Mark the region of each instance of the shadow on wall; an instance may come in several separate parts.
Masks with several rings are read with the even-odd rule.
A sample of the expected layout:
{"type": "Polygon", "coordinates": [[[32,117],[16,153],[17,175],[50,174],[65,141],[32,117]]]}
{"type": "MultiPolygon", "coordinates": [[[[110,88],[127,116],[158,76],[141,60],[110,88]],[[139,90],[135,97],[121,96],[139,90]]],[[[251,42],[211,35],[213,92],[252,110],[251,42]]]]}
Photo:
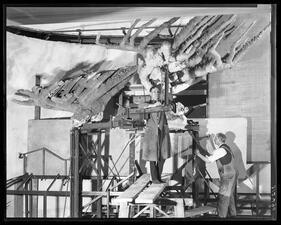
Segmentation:
{"type": "Polygon", "coordinates": [[[226,143],[231,149],[234,155],[234,164],[237,169],[238,169],[239,173],[239,179],[245,179],[247,176],[246,169],[243,162],[241,150],[239,148],[235,143],[235,140],[236,136],[233,132],[229,131],[225,133],[226,137],[226,143]]]}
{"type": "MultiPolygon", "coordinates": [[[[59,80],[63,80],[72,79],[82,75],[83,74],[84,74],[87,72],[92,72],[90,73],[98,72],[104,70],[109,70],[109,68],[111,68],[113,64],[112,61],[109,61],[103,60],[99,62],[94,64],[87,62],[81,62],[75,65],[72,69],[68,70],[64,70],[60,69],[59,68],[55,69],[55,74],[56,75],[50,76],[54,79],[48,83],[47,86],[51,84],[55,81],[59,80]]],[[[45,76],[46,78],[50,75],[42,75],[45,76]]]]}

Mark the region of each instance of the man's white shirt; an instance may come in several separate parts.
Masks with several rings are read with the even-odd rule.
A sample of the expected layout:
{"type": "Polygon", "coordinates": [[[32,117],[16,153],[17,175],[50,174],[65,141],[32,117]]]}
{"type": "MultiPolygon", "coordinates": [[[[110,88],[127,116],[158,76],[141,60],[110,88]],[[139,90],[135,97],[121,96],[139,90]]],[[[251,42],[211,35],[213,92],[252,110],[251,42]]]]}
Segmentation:
{"type": "Polygon", "coordinates": [[[210,162],[214,162],[219,159],[226,155],[227,153],[225,149],[221,147],[220,147],[216,149],[211,156],[206,156],[210,162]]]}

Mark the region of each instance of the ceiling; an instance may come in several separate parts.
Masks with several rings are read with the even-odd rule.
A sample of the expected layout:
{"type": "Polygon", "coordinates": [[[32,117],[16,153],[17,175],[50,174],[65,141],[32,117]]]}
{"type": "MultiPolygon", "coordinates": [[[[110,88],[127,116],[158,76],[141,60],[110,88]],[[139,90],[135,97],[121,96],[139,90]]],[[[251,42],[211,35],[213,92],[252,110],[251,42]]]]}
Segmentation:
{"type": "Polygon", "coordinates": [[[7,25],[27,25],[61,23],[69,23],[105,21],[122,20],[131,20],[135,18],[149,19],[154,17],[163,18],[177,16],[186,16],[221,14],[230,14],[253,13],[269,13],[271,10],[271,4],[263,5],[253,5],[245,7],[246,5],[242,7],[237,5],[227,5],[218,7],[214,6],[210,7],[210,3],[208,6],[200,5],[197,7],[158,7],[96,7],[87,6],[85,7],[6,7],[7,25]]]}

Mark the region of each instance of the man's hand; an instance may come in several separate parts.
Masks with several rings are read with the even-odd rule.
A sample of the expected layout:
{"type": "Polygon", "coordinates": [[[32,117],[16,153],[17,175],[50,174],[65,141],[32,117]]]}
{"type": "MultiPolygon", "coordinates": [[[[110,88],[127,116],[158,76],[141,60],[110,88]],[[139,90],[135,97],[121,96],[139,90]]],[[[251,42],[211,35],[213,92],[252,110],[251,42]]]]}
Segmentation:
{"type": "Polygon", "coordinates": [[[195,151],[195,155],[197,155],[197,157],[200,153],[200,152],[197,148],[195,151]]]}

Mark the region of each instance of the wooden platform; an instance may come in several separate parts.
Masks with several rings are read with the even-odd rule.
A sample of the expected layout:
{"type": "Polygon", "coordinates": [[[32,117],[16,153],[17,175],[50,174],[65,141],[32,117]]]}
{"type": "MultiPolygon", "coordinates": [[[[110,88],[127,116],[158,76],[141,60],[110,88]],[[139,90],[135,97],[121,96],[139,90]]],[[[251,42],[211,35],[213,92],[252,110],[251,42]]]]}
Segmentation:
{"type": "Polygon", "coordinates": [[[127,189],[115,199],[112,199],[112,203],[118,204],[119,203],[133,202],[140,192],[142,192],[148,184],[150,180],[150,174],[144,174],[139,178],[137,179],[135,183],[134,183],[127,189]]]}
{"type": "Polygon", "coordinates": [[[202,206],[197,208],[191,209],[185,212],[185,217],[191,217],[206,213],[210,212],[214,212],[216,211],[216,207],[212,206],[202,206]]]}
{"type": "Polygon", "coordinates": [[[158,197],[167,185],[167,183],[161,183],[159,184],[152,184],[148,187],[142,192],[139,195],[135,200],[135,203],[153,203],[158,197]]]}

